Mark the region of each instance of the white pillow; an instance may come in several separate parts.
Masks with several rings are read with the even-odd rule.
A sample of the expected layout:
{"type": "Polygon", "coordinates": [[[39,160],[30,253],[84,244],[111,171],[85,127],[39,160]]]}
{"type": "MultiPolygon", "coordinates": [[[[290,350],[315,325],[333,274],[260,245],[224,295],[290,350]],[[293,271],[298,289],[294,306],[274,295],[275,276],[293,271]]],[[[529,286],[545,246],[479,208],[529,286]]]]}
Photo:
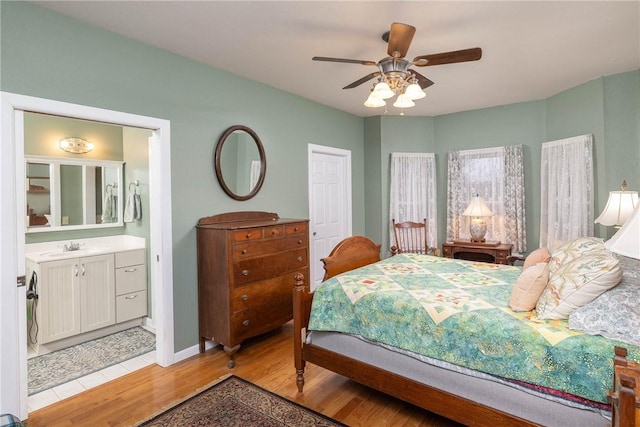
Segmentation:
{"type": "Polygon", "coordinates": [[[612,288],[620,282],[623,273],[618,260],[609,252],[593,252],[580,256],[561,266],[554,272],[550,271],[549,282],[546,287],[536,305],[537,316],[542,319],[567,319],[571,313],[578,308],[587,304],[607,290],[612,288]]]}
{"type": "Polygon", "coordinates": [[[604,246],[604,242],[603,239],[594,237],[583,237],[568,242],[563,245],[552,250],[549,269],[551,275],[562,266],[579,257],[588,253],[595,252],[608,252],[604,246]]]}

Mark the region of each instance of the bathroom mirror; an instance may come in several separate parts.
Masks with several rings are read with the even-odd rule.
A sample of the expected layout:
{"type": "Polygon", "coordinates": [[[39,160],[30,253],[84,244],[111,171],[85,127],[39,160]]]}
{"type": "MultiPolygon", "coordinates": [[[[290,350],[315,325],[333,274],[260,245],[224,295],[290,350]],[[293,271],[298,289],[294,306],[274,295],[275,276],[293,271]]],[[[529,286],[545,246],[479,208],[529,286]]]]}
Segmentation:
{"type": "Polygon", "coordinates": [[[122,209],[122,162],[114,161],[78,160],[66,158],[31,156],[25,156],[26,190],[25,222],[27,233],[113,227],[123,226],[122,209]]]}
{"type": "Polygon", "coordinates": [[[250,199],[257,194],[263,184],[266,172],[266,158],[263,146],[257,134],[251,129],[242,125],[228,127],[219,139],[214,153],[215,171],[218,181],[225,193],[235,200],[241,201],[250,199]]]}

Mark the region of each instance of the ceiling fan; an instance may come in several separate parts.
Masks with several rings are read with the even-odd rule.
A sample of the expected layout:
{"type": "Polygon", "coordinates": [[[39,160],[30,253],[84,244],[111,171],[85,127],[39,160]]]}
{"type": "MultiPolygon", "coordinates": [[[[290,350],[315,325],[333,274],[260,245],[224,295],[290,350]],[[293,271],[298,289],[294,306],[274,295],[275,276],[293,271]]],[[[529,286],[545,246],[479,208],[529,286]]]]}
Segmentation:
{"type": "Polygon", "coordinates": [[[435,83],[411,68],[412,66],[421,67],[480,60],[483,51],[478,47],[469,49],[417,56],[411,61],[404,59],[411,43],[416,30],[413,26],[401,23],[392,23],[390,31],[384,33],[382,37],[388,44],[387,52],[388,56],[377,62],[373,61],[314,56],[312,60],[319,61],[360,64],[370,66],[376,66],[378,70],[363,77],[344,87],[343,89],[349,89],[354,88],[378,76],[378,82],[372,89],[365,105],[371,107],[387,106],[384,100],[399,94],[394,106],[401,108],[406,108],[414,105],[413,100],[425,97],[424,89],[435,83]]]}

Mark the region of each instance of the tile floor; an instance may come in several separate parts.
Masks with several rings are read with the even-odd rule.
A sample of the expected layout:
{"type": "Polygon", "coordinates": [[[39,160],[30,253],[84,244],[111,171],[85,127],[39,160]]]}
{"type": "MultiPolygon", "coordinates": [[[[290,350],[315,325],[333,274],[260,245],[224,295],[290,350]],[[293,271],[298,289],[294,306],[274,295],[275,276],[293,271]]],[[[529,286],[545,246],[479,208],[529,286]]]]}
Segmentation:
{"type": "Polygon", "coordinates": [[[67,398],[96,386],[112,380],[136,370],[152,364],[156,362],[156,351],[150,352],[85,376],[69,382],[35,394],[28,397],[28,411],[31,412],[52,404],[56,402],[67,398]]]}

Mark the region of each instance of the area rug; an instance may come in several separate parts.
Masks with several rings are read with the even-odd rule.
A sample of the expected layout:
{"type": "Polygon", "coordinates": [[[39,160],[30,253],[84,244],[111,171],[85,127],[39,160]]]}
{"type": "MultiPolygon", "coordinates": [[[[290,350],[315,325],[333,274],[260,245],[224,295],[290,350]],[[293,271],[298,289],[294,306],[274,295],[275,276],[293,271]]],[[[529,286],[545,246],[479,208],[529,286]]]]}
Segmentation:
{"type": "Polygon", "coordinates": [[[345,426],[345,425],[312,410],[286,399],[234,375],[229,374],[221,378],[201,391],[144,422],[138,426],[153,427],[216,426],[235,427],[258,426],[262,427],[289,426],[293,427],[310,426],[345,426]]]}
{"type": "Polygon", "coordinates": [[[126,330],[67,348],[32,358],[28,360],[28,394],[31,395],[70,381],[149,352],[155,350],[155,335],[141,327],[135,327],[126,330]]]}

